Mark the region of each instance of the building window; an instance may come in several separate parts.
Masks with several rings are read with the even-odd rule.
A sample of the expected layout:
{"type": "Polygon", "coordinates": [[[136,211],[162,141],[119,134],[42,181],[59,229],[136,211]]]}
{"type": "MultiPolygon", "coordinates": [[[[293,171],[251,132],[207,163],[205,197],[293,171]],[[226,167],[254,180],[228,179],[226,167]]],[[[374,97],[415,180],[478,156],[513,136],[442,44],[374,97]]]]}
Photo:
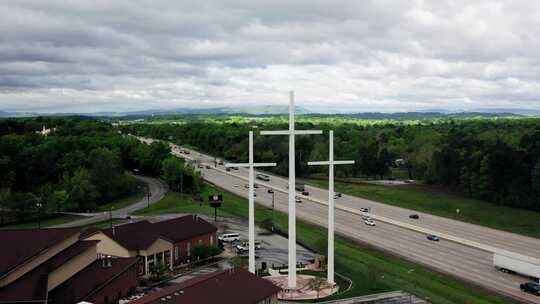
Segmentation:
{"type": "Polygon", "coordinates": [[[187,242],[187,255],[188,257],[191,256],[191,243],[189,242],[187,242]]]}
{"type": "Polygon", "coordinates": [[[174,256],[175,260],[178,260],[179,256],[179,247],[177,244],[174,248],[174,256]]]}

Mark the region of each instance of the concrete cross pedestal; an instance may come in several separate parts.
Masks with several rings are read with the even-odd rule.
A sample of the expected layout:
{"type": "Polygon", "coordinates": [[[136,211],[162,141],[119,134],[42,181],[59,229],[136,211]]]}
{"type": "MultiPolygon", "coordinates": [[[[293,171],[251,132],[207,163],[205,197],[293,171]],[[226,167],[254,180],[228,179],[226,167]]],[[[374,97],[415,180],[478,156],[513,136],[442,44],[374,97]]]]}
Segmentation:
{"type": "Polygon", "coordinates": [[[245,167],[249,168],[249,190],[248,194],[249,200],[249,241],[249,271],[255,274],[255,231],[254,198],[254,167],[265,167],[276,166],[276,163],[254,163],[253,135],[253,131],[249,131],[249,163],[227,164],[226,163],[226,167],[245,167]]]}
{"type": "Polygon", "coordinates": [[[295,135],[322,134],[322,131],[318,130],[295,130],[294,99],[294,92],[290,91],[289,118],[289,129],[281,131],[261,131],[260,135],[287,135],[289,138],[289,179],[288,202],[288,271],[288,287],[292,289],[296,288],[297,283],[296,272],[296,222],[295,181],[295,135]]]}
{"type": "Polygon", "coordinates": [[[329,161],[320,161],[308,162],[308,165],[322,165],[329,166],[329,175],[328,198],[328,246],[327,277],[327,281],[331,284],[335,284],[334,275],[334,213],[335,209],[334,194],[334,166],[337,165],[350,164],[354,164],[354,161],[338,161],[334,160],[334,137],[333,131],[330,131],[329,136],[329,161]]]}

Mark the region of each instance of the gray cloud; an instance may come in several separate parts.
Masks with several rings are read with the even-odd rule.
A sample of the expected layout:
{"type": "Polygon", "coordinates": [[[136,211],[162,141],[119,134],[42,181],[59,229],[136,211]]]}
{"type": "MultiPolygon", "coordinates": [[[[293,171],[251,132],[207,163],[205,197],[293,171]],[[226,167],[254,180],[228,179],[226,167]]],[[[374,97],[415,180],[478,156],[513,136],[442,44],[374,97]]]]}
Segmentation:
{"type": "Polygon", "coordinates": [[[5,0],[0,3],[0,110],[41,111],[119,111],[163,108],[230,105],[234,106],[285,103],[287,90],[296,89],[300,105],[354,111],[397,111],[439,108],[462,110],[481,108],[540,108],[540,5],[533,1],[344,1],[319,1],[315,0],[287,1],[217,0],[207,1],[116,1],[5,0]]]}

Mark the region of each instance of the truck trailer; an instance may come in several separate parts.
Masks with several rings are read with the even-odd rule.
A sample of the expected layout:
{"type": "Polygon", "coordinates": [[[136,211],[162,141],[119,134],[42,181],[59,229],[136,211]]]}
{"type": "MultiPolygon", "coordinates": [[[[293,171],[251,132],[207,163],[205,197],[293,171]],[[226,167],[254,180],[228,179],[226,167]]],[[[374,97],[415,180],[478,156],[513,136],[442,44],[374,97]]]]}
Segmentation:
{"type": "Polygon", "coordinates": [[[538,282],[540,278],[540,259],[535,258],[512,252],[504,250],[498,250],[493,253],[493,261],[495,268],[501,271],[510,273],[514,273],[529,277],[538,282]]]}

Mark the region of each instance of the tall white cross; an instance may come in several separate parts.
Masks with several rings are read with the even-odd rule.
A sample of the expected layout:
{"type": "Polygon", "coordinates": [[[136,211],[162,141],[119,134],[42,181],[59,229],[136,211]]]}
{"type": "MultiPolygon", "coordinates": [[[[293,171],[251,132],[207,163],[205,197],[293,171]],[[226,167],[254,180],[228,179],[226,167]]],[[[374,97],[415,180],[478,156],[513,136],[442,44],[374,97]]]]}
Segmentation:
{"type": "Polygon", "coordinates": [[[289,135],[289,179],[288,202],[288,264],[288,288],[296,288],[297,279],[296,278],[296,217],[295,188],[295,135],[318,134],[322,134],[322,130],[295,130],[294,97],[294,92],[290,91],[289,118],[289,129],[281,131],[261,131],[261,135],[289,135]]]}
{"type": "Polygon", "coordinates": [[[254,167],[265,167],[276,166],[276,163],[254,163],[253,133],[253,131],[249,131],[249,163],[227,164],[226,163],[226,167],[249,167],[249,194],[248,192],[249,200],[249,253],[249,271],[255,274],[255,248],[254,244],[255,240],[255,227],[254,186],[254,167]]]}
{"type": "Polygon", "coordinates": [[[333,131],[330,131],[329,136],[329,161],[320,161],[308,162],[308,165],[325,165],[329,166],[328,206],[328,250],[327,273],[327,281],[331,284],[335,284],[334,277],[334,210],[335,206],[334,199],[334,165],[354,164],[354,161],[334,161],[334,136],[333,131]]]}

